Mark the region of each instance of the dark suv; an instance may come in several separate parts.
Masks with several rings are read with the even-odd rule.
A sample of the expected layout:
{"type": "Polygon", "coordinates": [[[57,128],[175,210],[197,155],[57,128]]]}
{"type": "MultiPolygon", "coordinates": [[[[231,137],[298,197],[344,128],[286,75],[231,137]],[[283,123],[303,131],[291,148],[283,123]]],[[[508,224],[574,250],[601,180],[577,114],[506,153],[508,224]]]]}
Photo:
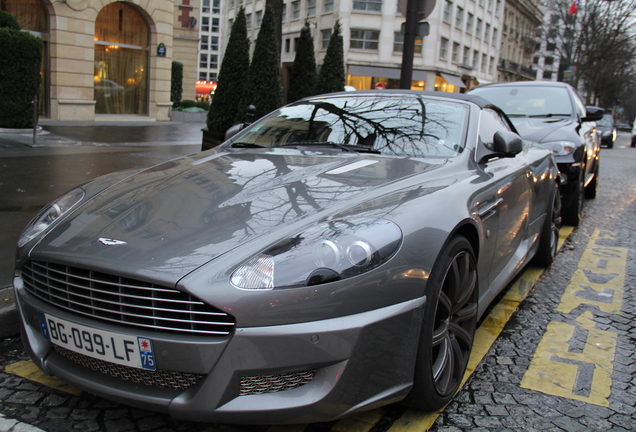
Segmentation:
{"type": "Polygon", "coordinates": [[[511,120],[522,138],[536,142],[551,149],[554,155],[561,174],[561,193],[563,206],[562,217],[564,223],[575,226],[579,224],[582,216],[584,198],[594,198],[597,194],[600,151],[600,141],[594,122],[603,118],[603,109],[595,107],[586,107],[577,93],[569,84],[559,82],[527,81],[489,84],[477,87],[469,92],[478,95],[491,102],[503,110],[511,120]]]}

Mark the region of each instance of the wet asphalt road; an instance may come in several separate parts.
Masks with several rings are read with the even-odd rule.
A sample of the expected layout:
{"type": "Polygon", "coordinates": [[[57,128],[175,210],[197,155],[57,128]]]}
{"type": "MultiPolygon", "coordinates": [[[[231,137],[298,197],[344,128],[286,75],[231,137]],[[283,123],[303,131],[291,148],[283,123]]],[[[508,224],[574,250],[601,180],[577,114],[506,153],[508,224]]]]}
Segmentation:
{"type": "Polygon", "coordinates": [[[197,152],[200,148],[203,123],[164,123],[112,125],[88,125],[76,121],[73,126],[43,126],[49,134],[36,137],[37,147],[32,147],[32,134],[16,135],[0,133],[0,234],[0,288],[10,286],[15,253],[14,248],[18,238],[24,227],[39,210],[52,200],[74,187],[102,175],[121,170],[144,168],[181,156],[197,152]]]}
{"type": "MultiPolygon", "coordinates": [[[[613,150],[602,149],[599,194],[595,200],[587,200],[585,219],[570,235],[553,265],[543,274],[507,324],[465,385],[448,407],[428,427],[418,414],[397,405],[393,405],[338,422],[286,427],[213,425],[175,421],[164,415],[128,407],[84,393],[77,396],[16,376],[4,369],[26,358],[19,338],[9,339],[0,344],[0,400],[0,413],[50,432],[71,430],[106,431],[298,432],[417,432],[425,430],[452,432],[516,431],[564,432],[636,432],[636,149],[629,147],[629,135],[621,134],[613,150]],[[623,292],[618,311],[609,311],[590,303],[563,310],[564,299],[588,252],[600,248],[625,252],[620,275],[623,292]],[[555,390],[535,389],[537,382],[523,382],[532,375],[536,357],[555,329],[573,329],[564,355],[548,357],[551,365],[536,375],[574,371],[572,396],[559,394],[559,376],[554,378],[555,390]],[[596,373],[603,370],[603,359],[596,360],[589,350],[612,341],[610,380],[599,387],[596,373]],[[598,402],[585,401],[599,388],[606,388],[606,400],[598,402]]],[[[39,149],[7,148],[0,142],[2,155],[0,180],[1,216],[5,231],[20,218],[25,218],[23,225],[39,207],[66,190],[82,182],[114,170],[147,166],[181,155],[197,151],[197,146],[77,146],[46,147],[39,149]],[[21,193],[21,183],[30,188],[21,193]],[[7,167],[14,175],[4,174],[7,167]]],[[[590,282],[604,282],[592,270],[582,269],[590,282]]],[[[7,232],[0,232],[0,252],[4,254],[8,240],[7,232]]],[[[615,297],[615,291],[605,290],[602,294],[615,297]]],[[[13,231],[16,239],[22,227],[13,231]]]]}

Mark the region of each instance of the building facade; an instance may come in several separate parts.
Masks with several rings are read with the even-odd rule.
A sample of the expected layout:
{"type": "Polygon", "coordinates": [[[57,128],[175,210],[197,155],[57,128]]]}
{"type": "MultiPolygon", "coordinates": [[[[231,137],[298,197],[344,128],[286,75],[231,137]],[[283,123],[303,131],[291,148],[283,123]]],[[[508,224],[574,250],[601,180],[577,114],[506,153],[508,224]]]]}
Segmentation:
{"type": "MultiPolygon", "coordinates": [[[[281,58],[284,82],[289,72],[295,56],[295,47],[306,18],[310,21],[314,39],[317,64],[322,64],[335,22],[339,19],[342,26],[345,62],[347,69],[347,84],[358,90],[378,88],[398,88],[401,70],[403,41],[401,27],[405,20],[396,0],[285,0],[283,13],[281,58]]],[[[431,14],[425,19],[429,24],[429,34],[416,40],[413,74],[412,89],[463,92],[479,83],[495,81],[496,77],[496,68],[503,9],[502,0],[437,0],[431,14]]],[[[234,16],[240,6],[245,6],[249,39],[254,42],[258,34],[265,7],[265,0],[227,0],[222,9],[222,44],[224,49],[234,16]]]]}
{"type": "Polygon", "coordinates": [[[16,17],[22,29],[42,37],[45,47],[41,73],[43,77],[40,98],[40,114],[54,120],[84,120],[126,118],[169,120],[171,71],[171,62],[175,60],[184,63],[184,98],[194,98],[196,74],[196,64],[199,39],[197,23],[199,18],[199,0],[138,0],[126,1],[104,0],[1,0],[0,8],[16,17]]]}
{"type": "Polygon", "coordinates": [[[539,0],[505,0],[503,30],[500,48],[500,58],[497,78],[497,82],[536,80],[536,70],[532,68],[536,50],[540,49],[540,42],[537,38],[538,31],[543,22],[543,12],[539,6],[539,0]]]}

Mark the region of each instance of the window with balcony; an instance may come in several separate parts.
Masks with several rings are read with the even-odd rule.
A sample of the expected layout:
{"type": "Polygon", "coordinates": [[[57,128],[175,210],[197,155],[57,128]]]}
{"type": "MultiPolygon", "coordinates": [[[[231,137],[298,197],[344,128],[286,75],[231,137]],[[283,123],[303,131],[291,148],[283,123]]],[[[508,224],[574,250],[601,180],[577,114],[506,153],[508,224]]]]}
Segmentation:
{"type": "MultiPolygon", "coordinates": [[[[401,32],[394,32],[394,43],[393,52],[403,52],[404,36],[401,32]]],[[[418,54],[422,54],[423,40],[423,36],[416,36],[415,38],[414,53],[418,54]]]]}
{"type": "Polygon", "coordinates": [[[374,30],[351,29],[350,34],[350,49],[378,50],[379,41],[379,37],[380,31],[374,30]]]}
{"type": "Polygon", "coordinates": [[[382,4],[382,0],[361,0],[363,1],[353,0],[353,9],[356,10],[379,12],[381,11],[382,4]]]}

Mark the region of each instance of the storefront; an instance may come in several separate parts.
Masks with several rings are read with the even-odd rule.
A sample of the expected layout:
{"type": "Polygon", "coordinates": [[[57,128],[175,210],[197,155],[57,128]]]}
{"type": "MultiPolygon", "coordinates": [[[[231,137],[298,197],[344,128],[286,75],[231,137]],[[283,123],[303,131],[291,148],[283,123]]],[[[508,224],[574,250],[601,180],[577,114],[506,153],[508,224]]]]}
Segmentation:
{"type": "MultiPolygon", "coordinates": [[[[347,85],[359,90],[382,89],[400,89],[400,81],[401,69],[374,66],[348,65],[347,85]]],[[[454,93],[464,91],[467,87],[461,77],[445,73],[425,70],[413,70],[412,75],[411,90],[417,90],[438,91],[454,93]]]]}
{"type": "MultiPolygon", "coordinates": [[[[172,59],[184,63],[184,77],[195,76],[198,44],[198,29],[193,25],[197,22],[199,0],[155,0],[151,2],[103,0],[0,0],[0,9],[8,12],[17,18],[21,28],[42,37],[45,47],[42,65],[42,78],[40,114],[54,120],[94,120],[96,115],[105,120],[127,116],[141,116],[153,120],[169,120],[171,72],[172,59]]],[[[194,85],[187,87],[185,77],[183,98],[194,99],[194,85]]]]}

